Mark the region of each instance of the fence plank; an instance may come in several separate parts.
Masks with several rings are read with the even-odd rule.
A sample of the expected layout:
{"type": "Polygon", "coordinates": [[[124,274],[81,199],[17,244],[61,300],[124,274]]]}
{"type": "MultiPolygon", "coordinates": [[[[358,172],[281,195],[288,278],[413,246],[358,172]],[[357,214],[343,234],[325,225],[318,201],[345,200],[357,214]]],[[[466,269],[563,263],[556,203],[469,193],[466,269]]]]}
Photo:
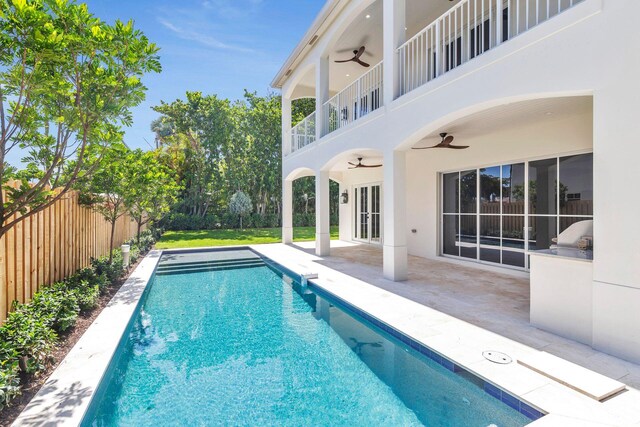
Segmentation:
{"type": "MultiPolygon", "coordinates": [[[[110,226],[101,215],[79,203],[79,194],[72,190],[51,206],[15,225],[0,238],[0,322],[4,320],[11,309],[14,301],[28,302],[39,289],[64,278],[78,269],[89,266],[91,258],[109,255],[110,226]]],[[[135,229],[129,216],[125,215],[117,221],[114,242],[114,248],[135,236],[135,229]]],[[[14,187],[18,183],[8,183],[14,187]]]]}

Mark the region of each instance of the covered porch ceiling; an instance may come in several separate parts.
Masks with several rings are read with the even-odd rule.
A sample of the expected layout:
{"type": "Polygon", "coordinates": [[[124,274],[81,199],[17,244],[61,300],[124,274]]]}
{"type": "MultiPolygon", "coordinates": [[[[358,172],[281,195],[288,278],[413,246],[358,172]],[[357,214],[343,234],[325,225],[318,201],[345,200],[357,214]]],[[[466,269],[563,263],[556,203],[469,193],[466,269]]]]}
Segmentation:
{"type": "MultiPolygon", "coordinates": [[[[329,51],[329,88],[330,96],[334,95],[351,84],[383,59],[383,0],[376,0],[354,18],[335,44],[329,51]],[[354,62],[336,63],[335,60],[344,60],[353,57],[353,51],[361,46],[365,46],[365,52],[361,58],[364,62],[369,63],[371,67],[366,68],[354,62]]],[[[435,1],[413,0],[407,0],[405,14],[406,31],[405,39],[409,39],[461,0],[439,0],[435,1]]],[[[292,94],[292,99],[315,96],[315,70],[310,68],[300,80],[292,94]]]]}
{"type": "Polygon", "coordinates": [[[506,104],[469,115],[441,126],[437,129],[430,132],[413,147],[422,147],[435,145],[441,140],[439,133],[444,132],[455,136],[455,143],[462,145],[469,139],[490,136],[500,129],[509,128],[518,128],[533,124],[543,126],[549,123],[566,120],[587,114],[591,115],[593,110],[593,98],[589,96],[546,98],[506,104]]]}

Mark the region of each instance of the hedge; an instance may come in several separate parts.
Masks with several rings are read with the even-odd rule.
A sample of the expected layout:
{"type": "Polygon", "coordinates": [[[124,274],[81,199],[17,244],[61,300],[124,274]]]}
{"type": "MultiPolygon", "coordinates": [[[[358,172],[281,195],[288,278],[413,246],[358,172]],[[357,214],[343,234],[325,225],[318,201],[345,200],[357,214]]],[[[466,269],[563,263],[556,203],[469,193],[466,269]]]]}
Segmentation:
{"type": "MultiPolygon", "coordinates": [[[[111,263],[106,256],[91,260],[91,267],[81,269],[65,279],[44,288],[35,294],[31,302],[24,304],[14,302],[13,310],[0,328],[0,411],[20,393],[21,381],[47,368],[52,360],[52,354],[60,336],[74,326],[79,314],[89,312],[97,307],[100,294],[105,292],[109,286],[124,275],[125,271],[122,264],[122,253],[116,249],[111,263]]],[[[147,230],[142,232],[139,243],[133,240],[127,243],[132,245],[130,254],[132,264],[141,255],[151,248],[159,236],[159,232],[147,230]]]]}
{"type": "MultiPolygon", "coordinates": [[[[177,231],[188,231],[222,229],[234,229],[239,227],[239,216],[226,213],[218,215],[214,214],[209,214],[205,216],[194,216],[182,213],[171,213],[164,218],[161,222],[161,226],[168,230],[177,231]]],[[[279,215],[272,213],[262,214],[254,213],[247,216],[243,219],[243,228],[276,228],[281,226],[281,220],[279,215]]],[[[302,227],[315,226],[315,213],[295,213],[293,216],[293,227],[302,227]]],[[[331,215],[331,225],[338,225],[338,215],[331,215]]]]}

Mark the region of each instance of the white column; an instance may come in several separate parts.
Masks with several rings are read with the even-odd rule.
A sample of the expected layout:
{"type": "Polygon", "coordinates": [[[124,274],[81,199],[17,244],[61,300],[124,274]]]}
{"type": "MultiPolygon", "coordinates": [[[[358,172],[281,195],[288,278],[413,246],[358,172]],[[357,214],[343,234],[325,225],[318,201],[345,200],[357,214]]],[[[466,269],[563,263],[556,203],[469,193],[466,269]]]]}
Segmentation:
{"type": "Polygon", "coordinates": [[[283,243],[288,244],[292,243],[293,239],[293,185],[291,180],[283,180],[282,195],[282,237],[283,243]]]}
{"type": "Polygon", "coordinates": [[[384,205],[383,215],[384,219],[383,242],[383,273],[385,278],[396,281],[402,281],[407,279],[408,270],[407,259],[406,228],[406,163],[405,152],[397,151],[385,152],[383,166],[384,171],[383,192],[384,205]]]}
{"type": "Polygon", "coordinates": [[[316,142],[323,136],[326,128],[326,119],[323,112],[323,105],[329,98],[329,60],[328,56],[323,56],[318,59],[316,66],[316,142]]]}
{"type": "Polygon", "coordinates": [[[640,114],[640,87],[637,83],[637,73],[640,68],[640,62],[636,60],[630,63],[636,66],[621,67],[612,83],[594,91],[593,105],[594,195],[593,328],[593,347],[608,353],[640,364],[640,230],[638,223],[640,203],[636,186],[639,180],[638,163],[638,118],[640,114]]]}
{"type": "Polygon", "coordinates": [[[291,152],[291,134],[292,106],[291,99],[283,96],[281,101],[282,115],[282,147],[283,157],[291,152]]]}
{"type": "Polygon", "coordinates": [[[406,22],[406,7],[405,0],[383,0],[383,87],[383,97],[385,105],[389,105],[394,99],[395,95],[399,93],[399,79],[398,72],[399,66],[396,53],[396,49],[406,40],[406,32],[405,28],[406,22]]]}
{"type": "Polygon", "coordinates": [[[316,192],[315,196],[316,206],[316,254],[319,256],[327,256],[330,252],[330,218],[329,195],[329,171],[318,171],[316,174],[316,192]]]}

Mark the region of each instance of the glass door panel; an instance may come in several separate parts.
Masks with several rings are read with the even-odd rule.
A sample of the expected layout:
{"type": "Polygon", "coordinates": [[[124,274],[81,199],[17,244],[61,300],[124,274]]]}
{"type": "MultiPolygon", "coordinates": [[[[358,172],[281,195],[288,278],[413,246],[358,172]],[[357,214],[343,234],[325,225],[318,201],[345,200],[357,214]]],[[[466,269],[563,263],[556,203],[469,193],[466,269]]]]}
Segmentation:
{"type": "Polygon", "coordinates": [[[355,202],[355,219],[354,217],[355,226],[354,239],[370,243],[380,243],[382,234],[381,185],[369,185],[359,186],[354,188],[355,202]]]}
{"type": "Polygon", "coordinates": [[[459,244],[458,246],[459,238],[458,232],[459,228],[459,216],[454,214],[455,215],[449,215],[445,214],[443,217],[443,253],[449,255],[459,256],[459,244]]]}
{"type": "Polygon", "coordinates": [[[360,187],[360,196],[358,206],[358,238],[362,240],[368,240],[369,238],[369,187],[360,187]]]}
{"type": "Polygon", "coordinates": [[[381,239],[381,185],[372,185],[371,188],[370,211],[371,212],[370,219],[371,230],[370,233],[370,238],[371,242],[380,243],[381,239]]]}

